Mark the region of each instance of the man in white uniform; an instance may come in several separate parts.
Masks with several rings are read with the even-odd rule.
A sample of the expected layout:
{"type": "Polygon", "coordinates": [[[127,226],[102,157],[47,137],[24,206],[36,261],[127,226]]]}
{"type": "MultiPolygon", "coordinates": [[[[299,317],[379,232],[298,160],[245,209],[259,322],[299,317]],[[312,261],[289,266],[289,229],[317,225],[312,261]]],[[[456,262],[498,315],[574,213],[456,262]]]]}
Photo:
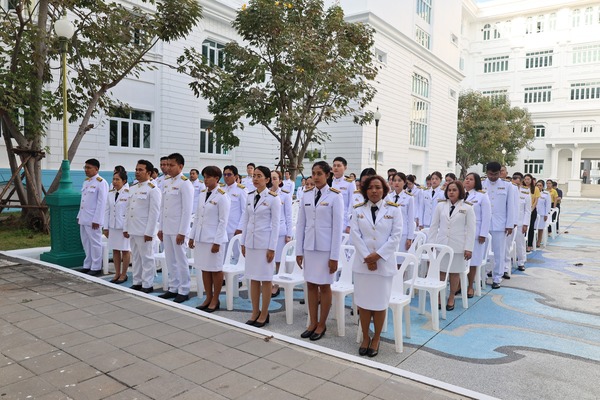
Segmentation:
{"type": "Polygon", "coordinates": [[[190,169],[190,182],[192,183],[194,190],[194,196],[192,212],[194,214],[198,206],[198,201],[201,190],[207,189],[203,182],[199,180],[200,172],[196,169],[190,169]]]}
{"type": "Polygon", "coordinates": [[[291,175],[289,171],[285,171],[284,173],[284,177],[282,189],[283,190],[288,191],[286,192],[290,194],[290,196],[293,196],[295,191],[295,182],[291,179],[291,175]]]}
{"type": "Polygon", "coordinates": [[[345,177],[344,174],[347,168],[347,162],[345,158],[341,157],[336,157],[333,162],[332,166],[333,178],[331,186],[339,190],[343,197],[344,207],[344,228],[346,233],[350,233],[350,224],[349,220],[353,209],[353,195],[356,188],[355,181],[351,178],[345,177]]]}
{"type": "Polygon", "coordinates": [[[247,193],[248,193],[255,190],[255,188],[252,181],[252,177],[254,172],[255,167],[256,167],[254,163],[248,163],[246,168],[247,170],[247,176],[243,178],[241,182],[245,187],[246,194],[247,193]]]}
{"type": "Polygon", "coordinates": [[[153,292],[153,286],[155,270],[155,264],[153,246],[153,240],[157,233],[157,221],[160,213],[161,195],[160,189],[151,182],[150,178],[153,167],[151,162],[146,160],[139,160],[136,166],[135,175],[138,183],[130,187],[130,195],[123,228],[123,235],[130,240],[132,252],[133,282],[132,289],[148,293],[153,292]]]}
{"type": "Polygon", "coordinates": [[[229,195],[231,201],[227,228],[228,241],[234,236],[242,232],[242,222],[246,204],[247,196],[244,185],[236,183],[236,178],[238,174],[237,166],[231,165],[226,165],[223,174],[225,184],[222,189],[229,195]]]}
{"type": "Polygon", "coordinates": [[[158,187],[161,191],[165,180],[169,177],[168,174],[167,164],[168,158],[167,156],[164,156],[160,158],[160,166],[161,174],[156,178],[155,183],[158,187]]]}
{"type": "Polygon", "coordinates": [[[190,283],[190,275],[186,252],[186,238],[189,234],[192,215],[193,193],[193,187],[188,178],[183,175],[184,159],[180,153],[174,153],[168,156],[167,162],[169,178],[164,181],[162,193],[162,202],[158,236],[163,242],[165,251],[165,257],[169,278],[168,291],[158,297],[166,299],[174,298],[175,303],[181,303],[189,299],[190,283]]]}
{"type": "Polygon", "coordinates": [[[104,217],[109,187],[107,181],[98,175],[100,164],[97,159],[90,159],[85,162],[84,170],[87,177],[83,183],[80,209],[77,216],[83,248],[86,256],[84,262],[82,271],[96,277],[102,273],[102,231],[101,226],[104,221],[104,217]]]}

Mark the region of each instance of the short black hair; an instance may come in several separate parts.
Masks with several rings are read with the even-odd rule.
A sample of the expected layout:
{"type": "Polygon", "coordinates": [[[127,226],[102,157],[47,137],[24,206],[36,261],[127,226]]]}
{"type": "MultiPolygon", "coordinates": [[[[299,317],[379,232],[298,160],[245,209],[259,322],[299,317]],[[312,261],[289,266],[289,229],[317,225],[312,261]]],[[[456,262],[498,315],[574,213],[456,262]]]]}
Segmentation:
{"type": "Polygon", "coordinates": [[[160,161],[168,160],[170,158],[167,156],[162,156],[160,159],[160,161]]]}
{"type": "MultiPolygon", "coordinates": [[[[152,168],[152,171],[157,174],[159,174],[159,172],[158,168],[154,168],[156,167],[152,168]]],[[[150,165],[152,165],[151,163],[150,165]]]]}
{"type": "Polygon", "coordinates": [[[311,172],[315,167],[319,167],[327,175],[331,173],[331,166],[325,161],[318,161],[314,163],[311,169],[311,172]]]}
{"type": "Polygon", "coordinates": [[[85,163],[86,164],[96,167],[98,170],[100,167],[100,163],[97,159],[93,158],[86,160],[85,163]]]}
{"type": "Polygon", "coordinates": [[[175,160],[178,165],[185,165],[185,161],[183,156],[179,153],[173,153],[168,156],[169,161],[170,160],[175,160]]]}
{"type": "Polygon", "coordinates": [[[437,171],[435,171],[431,173],[430,177],[436,176],[441,180],[442,180],[442,176],[441,172],[437,171]]]}
{"type": "Polygon", "coordinates": [[[450,172],[446,174],[445,177],[445,178],[449,177],[453,180],[456,180],[457,178],[455,174],[451,172],[450,172]]]}
{"type": "Polygon", "coordinates": [[[208,176],[209,177],[214,177],[220,180],[222,176],[222,173],[219,167],[215,166],[207,166],[203,168],[202,172],[202,176],[204,177],[208,176]]]}
{"type": "Polygon", "coordinates": [[[395,168],[391,168],[387,170],[388,175],[390,175],[390,173],[392,174],[396,174],[398,172],[395,168]]]}
{"type": "Polygon", "coordinates": [[[369,167],[364,169],[361,172],[359,179],[362,180],[362,178],[366,176],[370,176],[377,175],[377,174],[374,168],[369,167]]]}
{"type": "Polygon", "coordinates": [[[115,173],[121,171],[125,171],[126,173],[126,170],[122,165],[118,165],[114,167],[114,171],[115,173]]]}
{"type": "Polygon", "coordinates": [[[333,162],[339,161],[340,162],[346,167],[347,165],[347,161],[344,157],[338,156],[334,158],[333,162]]]}
{"type": "Polygon", "coordinates": [[[147,172],[151,172],[155,170],[157,173],[158,171],[158,169],[154,168],[153,164],[150,161],[142,159],[137,161],[137,164],[141,164],[145,166],[147,172]]]}
{"type": "Polygon", "coordinates": [[[454,180],[446,185],[445,192],[444,190],[445,197],[446,199],[450,198],[448,196],[448,190],[451,185],[456,185],[458,189],[459,193],[459,199],[464,199],[465,197],[465,190],[463,185],[462,182],[458,181],[459,180],[454,180]]]}
{"type": "Polygon", "coordinates": [[[374,180],[378,180],[381,182],[383,190],[383,197],[381,198],[385,198],[389,192],[389,188],[386,180],[382,177],[378,175],[371,175],[366,178],[364,183],[361,186],[360,190],[365,200],[368,200],[368,189],[370,185],[370,183],[374,180]]]}
{"type": "Polygon", "coordinates": [[[474,179],[475,183],[474,189],[477,190],[482,190],[483,186],[482,188],[481,178],[479,174],[472,172],[470,174],[469,172],[466,176],[472,175],[474,179]]]}
{"type": "Polygon", "coordinates": [[[249,166],[253,166],[251,167],[256,168],[256,165],[255,164],[251,162],[252,163],[249,163],[248,162],[247,167],[249,166]]]}
{"type": "Polygon", "coordinates": [[[515,172],[512,174],[513,178],[516,176],[518,176],[522,181],[524,177],[524,176],[521,172],[515,172]]]}
{"type": "Polygon", "coordinates": [[[233,165],[226,165],[223,169],[223,171],[228,170],[232,171],[235,177],[236,176],[239,174],[238,171],[237,167],[233,165]]]}
{"type": "Polygon", "coordinates": [[[501,164],[499,162],[495,161],[490,161],[492,162],[488,162],[486,166],[486,171],[495,172],[499,172],[501,168],[501,164]]]}
{"type": "Polygon", "coordinates": [[[192,172],[196,172],[197,175],[200,175],[200,173],[198,169],[193,168],[193,169],[190,170],[190,174],[192,172]]]}
{"type": "Polygon", "coordinates": [[[124,181],[126,184],[128,181],[128,177],[126,172],[123,168],[123,170],[119,170],[114,172],[113,175],[118,175],[122,181],[124,181]]]}

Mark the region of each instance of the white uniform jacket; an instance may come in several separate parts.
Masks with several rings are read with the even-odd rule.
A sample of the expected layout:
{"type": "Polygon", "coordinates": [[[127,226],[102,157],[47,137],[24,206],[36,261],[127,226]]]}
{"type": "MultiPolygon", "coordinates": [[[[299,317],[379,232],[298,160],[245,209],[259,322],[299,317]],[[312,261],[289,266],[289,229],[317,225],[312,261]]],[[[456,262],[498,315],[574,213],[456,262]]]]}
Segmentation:
{"type": "Polygon", "coordinates": [[[109,187],[107,181],[98,175],[96,175],[90,178],[86,178],[82,186],[80,208],[77,217],[79,225],[91,226],[94,223],[101,225],[105,222],[104,221],[106,207],[107,195],[109,187]]]}
{"type": "Polygon", "coordinates": [[[204,189],[200,194],[197,208],[195,213],[194,222],[190,234],[190,238],[197,242],[219,244],[219,245],[228,241],[227,230],[231,202],[229,197],[223,189],[216,187],[207,198],[208,193],[208,189],[204,189]]]}
{"type": "Polygon", "coordinates": [[[515,214],[518,210],[518,206],[514,202],[515,197],[513,191],[514,185],[501,179],[497,179],[495,182],[491,182],[488,178],[482,181],[483,189],[486,191],[490,201],[491,209],[491,222],[490,231],[503,231],[507,228],[513,228],[516,220],[515,214]]]}
{"type": "Polygon", "coordinates": [[[420,215],[422,215],[423,199],[423,189],[415,184],[412,189],[406,189],[409,194],[412,194],[414,200],[415,210],[415,219],[420,218],[420,215]]]}
{"type": "Polygon", "coordinates": [[[342,176],[343,177],[337,178],[333,178],[332,187],[339,190],[342,195],[344,204],[344,227],[349,226],[349,220],[352,213],[354,204],[353,201],[353,194],[356,189],[355,183],[353,179],[342,176]]]}
{"type": "Polygon", "coordinates": [[[445,199],[444,192],[439,185],[437,189],[429,188],[422,190],[423,194],[422,201],[421,213],[419,217],[419,224],[426,227],[431,225],[432,218],[439,201],[445,199]]]}
{"type": "Polygon", "coordinates": [[[248,193],[255,190],[255,188],[252,181],[252,177],[251,176],[247,176],[243,178],[242,177],[241,184],[243,185],[246,192],[247,193],[248,193]]]}
{"type": "Polygon", "coordinates": [[[545,190],[543,191],[542,191],[537,203],[536,207],[537,215],[542,217],[546,216],[550,213],[551,207],[551,198],[550,193],[545,190]]]}
{"type": "Polygon", "coordinates": [[[290,179],[285,179],[281,182],[283,183],[282,189],[288,192],[289,194],[293,195],[295,191],[296,188],[295,181],[294,181],[290,179]]]}
{"type": "Polygon", "coordinates": [[[522,186],[518,188],[519,196],[519,210],[517,220],[517,226],[529,226],[531,217],[531,195],[529,187],[522,187],[522,186]]]}
{"type": "Polygon", "coordinates": [[[152,237],[156,236],[157,230],[157,222],[159,217],[161,206],[161,192],[157,185],[150,181],[144,181],[131,186],[129,190],[129,200],[123,227],[123,231],[136,236],[147,236],[152,237]]]}
{"type": "Polygon", "coordinates": [[[242,230],[241,244],[251,249],[261,249],[276,250],[279,232],[279,228],[281,207],[281,203],[277,193],[265,189],[260,193],[260,197],[255,209],[254,204],[256,191],[250,192],[247,198],[242,230]]]}
{"type": "Polygon", "coordinates": [[[193,186],[187,177],[181,173],[178,175],[164,180],[162,192],[162,204],[159,222],[159,231],[166,235],[176,235],[180,234],[185,236],[189,235],[192,216],[193,194],[193,186]]]}
{"type": "Polygon", "coordinates": [[[397,203],[381,201],[377,204],[378,208],[375,223],[372,218],[371,207],[375,205],[371,201],[354,206],[350,232],[352,242],[356,250],[352,271],[364,273],[373,273],[386,276],[393,276],[397,271],[397,265],[394,253],[398,248],[402,234],[403,220],[401,208],[397,203]],[[364,261],[365,257],[375,252],[382,258],[377,261],[377,271],[369,271],[367,265],[364,261]]]}
{"type": "Polygon", "coordinates": [[[194,196],[193,203],[192,212],[195,212],[198,206],[198,203],[200,194],[206,187],[204,183],[198,179],[194,180],[196,181],[191,182],[194,189],[194,196]]]}
{"type": "Polygon", "coordinates": [[[404,234],[406,234],[406,238],[410,240],[414,240],[415,222],[415,210],[414,199],[412,195],[406,191],[403,191],[398,194],[394,191],[391,191],[386,198],[386,202],[387,201],[398,204],[402,212],[403,221],[402,232],[404,234]],[[396,195],[398,195],[397,202],[396,199],[396,195]]]}
{"type": "Polygon", "coordinates": [[[491,216],[491,207],[489,199],[485,191],[481,190],[477,191],[473,189],[467,193],[467,198],[466,202],[471,204],[475,213],[476,219],[476,237],[483,237],[487,238],[490,230],[491,216]]]}
{"type": "Polygon", "coordinates": [[[124,186],[118,191],[119,197],[115,202],[115,194],[118,192],[114,189],[108,192],[105,212],[104,225],[103,225],[105,229],[123,229],[124,221],[128,205],[129,195],[129,186],[124,186]]]}
{"type": "Polygon", "coordinates": [[[279,228],[279,236],[285,236],[292,237],[293,233],[292,212],[292,194],[281,188],[280,188],[275,192],[277,193],[281,203],[280,221],[279,228]]]}
{"type": "Polygon", "coordinates": [[[220,187],[228,194],[230,201],[230,206],[229,217],[227,227],[227,234],[232,235],[237,230],[242,230],[243,222],[243,215],[245,212],[248,193],[245,190],[245,185],[234,183],[228,187],[227,185],[220,187]]]}
{"type": "Polygon", "coordinates": [[[434,213],[428,236],[430,242],[449,246],[453,249],[454,253],[462,254],[466,251],[473,251],[476,227],[476,219],[473,207],[462,200],[457,201],[452,216],[449,215],[451,204],[450,200],[444,200],[439,202],[434,213]]]}

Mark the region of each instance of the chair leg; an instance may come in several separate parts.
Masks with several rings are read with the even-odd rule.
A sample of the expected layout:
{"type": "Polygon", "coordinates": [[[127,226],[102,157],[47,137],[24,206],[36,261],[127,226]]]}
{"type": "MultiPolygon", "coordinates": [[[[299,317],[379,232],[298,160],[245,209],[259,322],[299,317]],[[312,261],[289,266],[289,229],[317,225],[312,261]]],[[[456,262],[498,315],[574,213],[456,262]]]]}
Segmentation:
{"type": "Polygon", "coordinates": [[[228,311],[234,310],[233,309],[233,299],[234,295],[233,291],[234,281],[236,277],[235,275],[231,276],[229,275],[225,275],[226,287],[226,306],[228,311]]]}
{"type": "Polygon", "coordinates": [[[403,352],[403,343],[402,320],[402,310],[398,307],[394,307],[392,311],[393,315],[394,332],[395,346],[395,352],[399,353],[403,352]]]}
{"type": "Polygon", "coordinates": [[[466,309],[468,308],[468,296],[467,298],[468,290],[468,279],[467,272],[465,272],[460,274],[461,282],[461,295],[463,308],[466,309]]]}
{"type": "MultiPolygon", "coordinates": [[[[423,315],[424,313],[425,315],[425,304],[427,291],[423,289],[424,290],[419,290],[419,297],[418,302],[419,310],[419,314],[423,315]]],[[[437,303],[437,298],[436,301],[437,303]]]]}
{"type": "Polygon", "coordinates": [[[410,304],[408,304],[403,307],[405,329],[406,333],[406,337],[409,338],[411,337],[410,328],[411,330],[410,311],[410,304]]]}
{"type": "Polygon", "coordinates": [[[388,312],[386,309],[386,312],[384,322],[382,329],[382,332],[385,333],[388,331],[388,312]]]}
{"type": "Polygon", "coordinates": [[[437,293],[428,292],[430,296],[431,311],[432,323],[432,329],[436,331],[440,331],[439,324],[439,319],[438,300],[437,293]]]}
{"type": "Polygon", "coordinates": [[[356,340],[357,343],[361,343],[362,341],[362,326],[360,322],[360,318],[358,318],[358,327],[357,331],[356,340]]]}
{"type": "Polygon", "coordinates": [[[338,336],[345,336],[345,320],[344,309],[345,311],[344,304],[344,298],[340,298],[338,297],[334,303],[336,319],[337,320],[338,336]]]}
{"type": "MultiPolygon", "coordinates": [[[[440,290],[439,295],[440,293],[441,309],[441,318],[445,320],[446,318],[446,306],[447,302],[446,293],[446,288],[444,288],[440,290]]],[[[436,295],[437,297],[437,292],[436,295]]]]}
{"type": "Polygon", "coordinates": [[[286,313],[286,323],[289,325],[293,324],[293,287],[285,287],[284,290],[285,303],[286,313]]]}

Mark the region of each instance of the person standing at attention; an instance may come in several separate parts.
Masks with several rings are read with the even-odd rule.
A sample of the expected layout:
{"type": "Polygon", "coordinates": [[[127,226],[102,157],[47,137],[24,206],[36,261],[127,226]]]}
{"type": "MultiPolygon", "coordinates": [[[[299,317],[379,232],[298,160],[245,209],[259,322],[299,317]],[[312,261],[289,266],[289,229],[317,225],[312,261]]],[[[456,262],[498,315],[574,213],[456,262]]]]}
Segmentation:
{"type": "Polygon", "coordinates": [[[254,163],[248,163],[246,168],[247,172],[247,176],[243,178],[242,177],[241,184],[245,186],[246,193],[248,193],[255,190],[255,188],[253,184],[253,175],[255,167],[256,167],[254,163]]]}
{"type": "Polygon", "coordinates": [[[326,331],[326,322],[331,307],[332,299],[331,285],[338,266],[344,221],[344,211],[343,200],[339,190],[332,188],[328,185],[328,178],[331,171],[329,164],[324,161],[319,161],[312,166],[312,176],[315,186],[312,190],[304,192],[299,211],[296,234],[296,261],[299,266],[304,269],[304,277],[307,284],[307,294],[310,322],[308,328],[301,334],[301,338],[309,338],[313,341],[321,339],[326,331]]]}
{"type": "Polygon", "coordinates": [[[356,189],[356,186],[353,179],[343,176],[347,168],[347,162],[345,158],[341,157],[336,157],[333,161],[332,168],[333,174],[332,187],[340,191],[342,195],[344,204],[344,221],[345,233],[349,233],[350,229],[350,224],[349,220],[352,212],[353,202],[353,194],[356,189]]]}
{"type": "Polygon", "coordinates": [[[130,261],[130,239],[123,237],[123,226],[129,199],[129,185],[127,185],[127,174],[125,170],[119,170],[114,173],[112,182],[113,188],[108,193],[105,215],[104,229],[103,233],[108,239],[108,248],[113,250],[113,260],[115,271],[115,277],[109,282],[122,284],[127,280],[127,272],[130,261]]]}
{"type": "Polygon", "coordinates": [[[169,178],[164,181],[162,193],[162,204],[159,225],[158,237],[163,242],[169,281],[168,286],[168,291],[158,297],[165,299],[174,298],[174,302],[181,303],[189,299],[190,283],[190,275],[186,251],[186,238],[189,234],[192,216],[193,194],[194,189],[188,178],[182,172],[184,165],[184,157],[178,153],[174,153],[168,156],[167,162],[169,178]]]}
{"type": "Polygon", "coordinates": [[[99,276],[102,272],[102,231],[101,227],[104,221],[105,211],[109,186],[107,182],[98,173],[100,166],[98,159],[88,159],[85,163],[84,169],[86,178],[83,184],[80,207],[77,217],[77,221],[80,227],[80,234],[85,256],[82,271],[83,272],[93,276],[99,276]]]}
{"type": "Polygon", "coordinates": [[[206,187],[203,182],[199,180],[200,172],[196,169],[191,169],[189,174],[190,176],[190,182],[192,183],[194,190],[193,209],[194,214],[198,206],[198,202],[200,194],[206,187]]]}
{"type": "Polygon", "coordinates": [[[292,197],[295,193],[296,186],[295,181],[291,180],[291,175],[288,169],[284,173],[284,177],[282,189],[283,190],[290,194],[292,197]]]}

